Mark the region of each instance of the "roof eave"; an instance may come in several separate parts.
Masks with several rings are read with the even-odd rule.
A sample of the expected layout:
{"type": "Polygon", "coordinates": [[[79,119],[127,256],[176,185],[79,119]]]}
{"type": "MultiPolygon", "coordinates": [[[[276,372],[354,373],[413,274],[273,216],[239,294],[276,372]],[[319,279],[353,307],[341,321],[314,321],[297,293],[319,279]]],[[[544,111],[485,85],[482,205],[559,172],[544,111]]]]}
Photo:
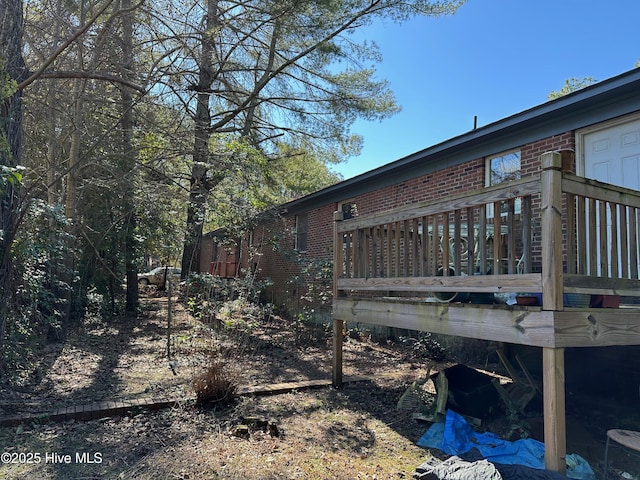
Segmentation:
{"type": "Polygon", "coordinates": [[[640,108],[640,69],[635,69],[617,76],[473,130],[447,140],[318,191],[282,205],[282,210],[292,214],[332,202],[348,199],[359,193],[375,189],[383,179],[385,184],[402,180],[401,172],[411,172],[417,164],[425,165],[464,150],[469,150],[491,144],[492,139],[513,137],[515,144],[519,133],[536,130],[535,126],[548,126],[547,131],[560,133],[577,128],[578,123],[598,122],[600,113],[589,116],[588,112],[599,112],[604,109],[620,114],[640,108]],[[634,98],[634,102],[624,102],[628,99],[634,98]],[[623,105],[623,108],[613,109],[617,105],[623,105]]]}

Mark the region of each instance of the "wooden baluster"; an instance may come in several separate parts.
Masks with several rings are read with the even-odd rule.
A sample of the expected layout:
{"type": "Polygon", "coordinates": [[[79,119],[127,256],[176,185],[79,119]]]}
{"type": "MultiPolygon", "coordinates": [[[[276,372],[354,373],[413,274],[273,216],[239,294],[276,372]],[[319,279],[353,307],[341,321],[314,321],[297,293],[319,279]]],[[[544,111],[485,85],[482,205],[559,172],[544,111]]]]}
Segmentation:
{"type": "Polygon", "coordinates": [[[394,277],[401,277],[401,227],[400,222],[394,222],[395,226],[395,273],[394,277]]]}
{"type": "Polygon", "coordinates": [[[461,265],[461,211],[456,209],[453,213],[454,217],[454,228],[453,251],[454,256],[453,261],[455,273],[457,276],[462,274],[461,265]]]}
{"type": "Polygon", "coordinates": [[[508,209],[507,216],[507,267],[508,273],[512,274],[516,273],[516,266],[517,254],[516,249],[515,216],[515,198],[511,198],[507,200],[507,205],[508,209]]]}
{"type": "Polygon", "coordinates": [[[408,277],[409,251],[409,224],[408,220],[403,220],[402,231],[402,272],[401,277],[408,277]]]}
{"type": "Polygon", "coordinates": [[[379,248],[379,275],[382,279],[386,276],[386,268],[385,261],[386,257],[385,253],[386,243],[386,233],[387,225],[381,225],[378,230],[379,248]]]}
{"type": "Polygon", "coordinates": [[[371,230],[372,234],[371,243],[371,255],[372,259],[371,260],[372,264],[371,277],[379,277],[378,264],[378,242],[379,242],[378,238],[379,226],[374,226],[371,230]]]}
{"type": "Polygon", "coordinates": [[[425,277],[429,275],[428,270],[429,245],[428,222],[428,217],[423,215],[421,222],[422,222],[421,245],[421,276],[425,277]]]}
{"type": "Polygon", "coordinates": [[[589,270],[588,274],[592,276],[598,276],[598,254],[597,231],[597,204],[595,199],[589,197],[588,201],[589,213],[588,230],[589,252],[589,270]]]}
{"type": "Polygon", "coordinates": [[[387,232],[385,235],[385,239],[387,243],[387,256],[386,260],[387,272],[387,278],[393,277],[393,223],[387,223],[387,232]]]}
{"type": "Polygon", "coordinates": [[[419,277],[419,271],[420,261],[418,257],[419,247],[419,240],[418,221],[417,217],[412,220],[411,242],[412,248],[411,260],[412,272],[413,277],[419,277]]]}
{"type": "Polygon", "coordinates": [[[493,256],[494,260],[493,269],[493,274],[496,275],[501,274],[501,254],[502,256],[501,247],[502,242],[501,227],[501,212],[502,202],[494,202],[493,213],[493,256]]]}
{"type": "Polygon", "coordinates": [[[521,267],[520,269],[521,273],[532,273],[532,234],[533,236],[532,227],[532,200],[530,196],[522,198],[521,202],[522,214],[521,214],[523,225],[523,251],[521,259],[521,267]]]}
{"type": "Polygon", "coordinates": [[[598,201],[599,209],[599,240],[600,262],[600,275],[604,277],[609,276],[608,257],[609,252],[608,245],[607,210],[605,201],[598,201]]]}
{"type": "Polygon", "coordinates": [[[344,266],[344,241],[343,241],[345,234],[338,233],[338,222],[343,221],[344,215],[341,211],[336,211],[334,214],[334,249],[333,253],[334,259],[333,273],[334,283],[334,289],[333,291],[334,297],[338,297],[338,292],[336,288],[336,280],[343,277],[346,274],[344,266]]]}
{"type": "Polygon", "coordinates": [[[449,212],[442,214],[442,239],[441,244],[442,262],[443,276],[449,276],[450,254],[449,246],[450,230],[450,225],[449,212]]]}
{"type": "Polygon", "coordinates": [[[357,245],[358,240],[357,237],[358,230],[352,230],[351,246],[350,244],[351,256],[352,274],[353,278],[358,278],[359,274],[358,266],[357,245]]]}
{"type": "Polygon", "coordinates": [[[610,269],[610,277],[615,278],[619,277],[619,252],[618,245],[618,217],[617,213],[618,205],[608,201],[610,220],[611,224],[610,228],[609,239],[610,251],[609,255],[610,269]]]}
{"type": "Polygon", "coordinates": [[[577,273],[577,262],[576,239],[577,236],[576,231],[576,195],[568,194],[566,195],[567,209],[567,243],[567,273],[572,274],[577,273]]]}
{"type": "Polygon", "coordinates": [[[483,275],[487,274],[487,232],[486,228],[487,224],[486,207],[485,203],[479,207],[478,219],[478,239],[479,261],[479,273],[483,275]]]}
{"type": "Polygon", "coordinates": [[[440,251],[439,244],[439,225],[437,216],[433,215],[431,218],[431,232],[430,243],[431,241],[430,250],[430,265],[431,263],[430,271],[430,275],[434,277],[437,273],[439,260],[440,251]]]}
{"type": "Polygon", "coordinates": [[[360,227],[357,231],[357,249],[356,253],[357,261],[358,274],[358,278],[362,278],[366,277],[365,272],[364,260],[365,256],[365,231],[360,227]]]}
{"type": "Polygon", "coordinates": [[[466,255],[467,273],[472,276],[475,272],[475,225],[473,211],[474,211],[472,207],[468,207],[466,211],[466,215],[467,235],[466,239],[467,243],[467,255],[466,255]]]}
{"type": "Polygon", "coordinates": [[[344,244],[344,248],[345,278],[353,278],[352,258],[352,254],[353,232],[351,231],[344,233],[344,238],[345,242],[344,244]]]}
{"type": "Polygon", "coordinates": [[[630,273],[632,279],[638,279],[638,272],[639,268],[638,261],[638,252],[639,240],[637,235],[638,233],[638,214],[640,213],[638,209],[630,207],[630,213],[629,217],[630,221],[630,227],[629,234],[631,250],[630,263],[630,273]]]}
{"type": "Polygon", "coordinates": [[[577,221],[576,225],[577,233],[577,252],[576,256],[577,262],[577,273],[581,275],[587,275],[587,260],[588,256],[587,247],[587,233],[586,210],[586,202],[584,196],[577,196],[577,221]]]}
{"type": "Polygon", "coordinates": [[[620,245],[621,273],[621,278],[629,278],[629,264],[628,233],[627,206],[625,205],[619,205],[620,221],[620,239],[619,237],[620,245]]]}
{"type": "Polygon", "coordinates": [[[357,232],[358,242],[357,259],[358,257],[358,278],[366,278],[366,247],[367,237],[365,229],[360,228],[357,232]]]}

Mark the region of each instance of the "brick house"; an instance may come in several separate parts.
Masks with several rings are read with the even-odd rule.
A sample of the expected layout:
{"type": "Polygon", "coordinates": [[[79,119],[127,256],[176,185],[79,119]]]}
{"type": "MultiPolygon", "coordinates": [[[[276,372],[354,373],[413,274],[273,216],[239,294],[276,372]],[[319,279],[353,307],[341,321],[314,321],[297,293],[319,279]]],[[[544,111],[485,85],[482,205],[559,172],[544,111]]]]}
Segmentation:
{"type": "Polygon", "coordinates": [[[281,206],[275,216],[258,224],[245,243],[258,254],[250,257],[252,271],[273,281],[268,298],[295,311],[305,287],[300,265],[309,260],[333,261],[334,383],[342,382],[341,334],[344,322],[364,322],[533,347],[540,353],[544,386],[546,467],[563,472],[565,449],[564,393],[565,385],[565,349],[572,351],[566,362],[579,365],[569,373],[579,375],[581,362],[596,350],[625,366],[625,376],[640,379],[640,367],[628,364],[640,342],[640,331],[635,327],[640,283],[640,69],[635,69],[576,92],[468,132],[281,206]],[[538,293],[542,303],[536,306],[455,304],[458,292],[489,294],[538,293]],[[629,303],[625,309],[599,309],[567,303],[568,295],[602,298],[618,297],[629,303]],[[434,291],[451,295],[452,303],[425,301],[434,291]],[[630,350],[614,356],[612,347],[630,350]]]}
{"type": "Polygon", "coordinates": [[[225,278],[232,278],[239,275],[242,262],[242,254],[245,249],[242,238],[230,236],[225,229],[218,229],[204,234],[201,244],[201,250],[199,272],[203,273],[207,273],[225,278]]]}
{"type": "MultiPolygon", "coordinates": [[[[286,306],[295,313],[299,306],[298,295],[303,285],[291,280],[300,274],[300,263],[312,259],[333,260],[333,213],[338,210],[364,217],[373,213],[440,198],[463,191],[487,187],[514,176],[521,177],[540,171],[540,154],[549,151],[575,152],[575,159],[568,168],[580,175],[640,190],[640,180],[637,175],[632,185],[632,175],[621,175],[623,162],[630,169],[629,156],[620,151],[614,163],[604,164],[599,156],[592,159],[592,152],[605,142],[613,143],[612,139],[601,140],[607,135],[619,135],[640,125],[640,71],[634,70],[621,75],[474,130],[306,196],[281,205],[276,214],[259,224],[245,241],[245,247],[254,247],[259,256],[244,255],[244,268],[251,262],[261,278],[269,278],[274,282],[268,293],[268,299],[286,306]]],[[[633,148],[628,134],[627,147],[633,148]]]]}

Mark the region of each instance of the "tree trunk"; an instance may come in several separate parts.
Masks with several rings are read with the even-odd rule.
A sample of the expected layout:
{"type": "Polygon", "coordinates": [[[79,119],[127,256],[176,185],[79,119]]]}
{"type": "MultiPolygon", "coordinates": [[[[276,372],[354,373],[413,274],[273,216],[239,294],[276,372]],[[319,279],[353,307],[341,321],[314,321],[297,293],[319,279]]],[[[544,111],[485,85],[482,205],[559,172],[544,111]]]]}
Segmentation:
{"type": "MultiPolygon", "coordinates": [[[[73,82],[73,114],[72,118],[73,128],[71,132],[67,173],[65,177],[66,182],[65,201],[65,214],[68,220],[67,228],[69,233],[65,258],[65,270],[62,276],[63,281],[69,286],[65,295],[64,314],[61,320],[62,336],[65,337],[70,320],[74,287],[74,280],[76,268],[75,243],[78,236],[77,211],[77,203],[78,199],[77,188],[81,170],[81,157],[82,135],[81,129],[84,124],[84,117],[85,95],[87,84],[87,79],[79,78],[73,82]]],[[[77,50],[77,68],[83,70],[85,59],[85,50],[82,43],[78,42],[76,46],[77,50]]],[[[80,24],[84,25],[86,20],[86,2],[82,0],[80,4],[79,18],[80,24]]]]}
{"type": "Polygon", "coordinates": [[[64,271],[61,276],[63,280],[68,286],[64,296],[63,316],[61,320],[62,336],[65,336],[71,314],[74,274],[76,267],[75,251],[74,246],[78,231],[76,220],[77,208],[77,186],[80,169],[81,132],[80,127],[83,123],[84,93],[87,80],[79,79],[74,82],[74,100],[73,129],[70,140],[68,164],[68,172],[65,177],[65,215],[69,221],[67,228],[68,233],[64,265],[64,271]]]}
{"type": "Polygon", "coordinates": [[[209,191],[206,185],[207,168],[194,166],[192,169],[191,184],[188,209],[187,214],[187,221],[182,260],[182,278],[186,277],[190,272],[200,272],[201,248],[204,217],[206,213],[206,202],[208,197],[209,191]]]}
{"type": "Polygon", "coordinates": [[[193,271],[200,272],[200,262],[201,246],[207,201],[211,187],[211,182],[208,177],[210,165],[209,140],[211,136],[211,115],[209,102],[211,86],[214,80],[214,67],[213,63],[214,41],[212,34],[216,33],[219,22],[218,17],[218,0],[208,0],[203,32],[199,68],[198,90],[194,134],[194,143],[193,164],[190,183],[190,191],[185,239],[182,260],[182,278],[193,271]]]}
{"type": "MultiPolygon", "coordinates": [[[[61,197],[62,190],[59,175],[58,160],[59,148],[58,135],[56,132],[59,126],[59,114],[56,108],[47,108],[46,130],[47,154],[47,203],[50,205],[62,205],[63,201],[61,197]]],[[[46,96],[46,105],[57,105],[60,99],[59,95],[60,87],[51,82],[47,85],[46,96]]],[[[59,22],[55,22],[53,30],[50,33],[52,37],[61,42],[61,30],[59,22]]],[[[55,4],[55,11],[58,15],[62,15],[63,9],[62,4],[62,0],[58,0],[55,4]]]]}
{"type": "MultiPolygon", "coordinates": [[[[124,227],[126,286],[126,296],[125,309],[128,314],[134,314],[138,305],[138,293],[137,270],[135,262],[136,252],[135,230],[136,226],[135,207],[135,165],[136,157],[132,139],[134,123],[133,109],[134,105],[132,93],[129,87],[123,85],[120,87],[122,106],[122,118],[121,122],[122,134],[123,189],[124,227]]],[[[122,17],[122,46],[123,56],[121,65],[123,78],[130,80],[133,76],[133,35],[131,5],[131,0],[121,0],[121,8],[124,13],[122,17]]]]}
{"type": "MultiPolygon", "coordinates": [[[[1,190],[0,197],[0,228],[2,232],[0,239],[0,379],[6,375],[6,368],[4,360],[6,322],[9,315],[16,286],[11,282],[13,269],[11,254],[11,247],[18,229],[20,190],[17,184],[6,183],[1,190]]],[[[19,82],[26,78],[26,70],[22,53],[23,17],[23,5],[21,0],[1,0],[0,5],[0,58],[0,78],[0,86],[4,87],[9,80],[19,82]]],[[[22,91],[16,91],[7,98],[0,97],[0,166],[15,167],[20,163],[22,146],[22,91]]]]}
{"type": "MultiPolygon", "coordinates": [[[[58,116],[55,109],[49,109],[50,114],[47,120],[47,154],[47,203],[50,205],[61,204],[61,199],[59,193],[59,182],[57,176],[57,162],[56,157],[58,149],[56,130],[58,120],[58,116]]],[[[48,98],[55,101],[55,89],[49,87],[48,98]]]]}

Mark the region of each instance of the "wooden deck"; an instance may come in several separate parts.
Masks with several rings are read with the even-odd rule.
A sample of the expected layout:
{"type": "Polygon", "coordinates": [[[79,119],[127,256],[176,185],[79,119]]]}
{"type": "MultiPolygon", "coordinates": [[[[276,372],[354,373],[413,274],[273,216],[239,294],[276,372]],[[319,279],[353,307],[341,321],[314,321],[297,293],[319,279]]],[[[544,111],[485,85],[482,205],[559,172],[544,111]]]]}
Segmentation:
{"type": "Polygon", "coordinates": [[[565,468],[564,375],[564,347],[640,345],[640,303],[633,298],[640,296],[639,263],[640,192],[582,178],[562,171],[561,154],[552,152],[541,156],[541,173],[509,183],[392,210],[345,220],[341,212],[336,212],[334,247],[334,385],[342,382],[342,331],[345,321],[384,325],[465,337],[543,347],[546,461],[549,469],[563,472],[565,468]],[[434,294],[442,299],[461,293],[541,293],[542,305],[535,307],[434,302],[429,300],[434,294]],[[620,296],[628,303],[621,308],[576,308],[564,303],[568,294],[620,296]]]}
{"type": "Polygon", "coordinates": [[[537,305],[533,307],[460,303],[442,303],[431,301],[404,299],[396,297],[378,297],[374,298],[343,298],[334,303],[333,317],[354,322],[395,327],[479,339],[540,347],[561,348],[583,346],[637,345],[640,337],[640,309],[634,308],[606,309],[572,308],[561,311],[548,311],[537,305]]]}

